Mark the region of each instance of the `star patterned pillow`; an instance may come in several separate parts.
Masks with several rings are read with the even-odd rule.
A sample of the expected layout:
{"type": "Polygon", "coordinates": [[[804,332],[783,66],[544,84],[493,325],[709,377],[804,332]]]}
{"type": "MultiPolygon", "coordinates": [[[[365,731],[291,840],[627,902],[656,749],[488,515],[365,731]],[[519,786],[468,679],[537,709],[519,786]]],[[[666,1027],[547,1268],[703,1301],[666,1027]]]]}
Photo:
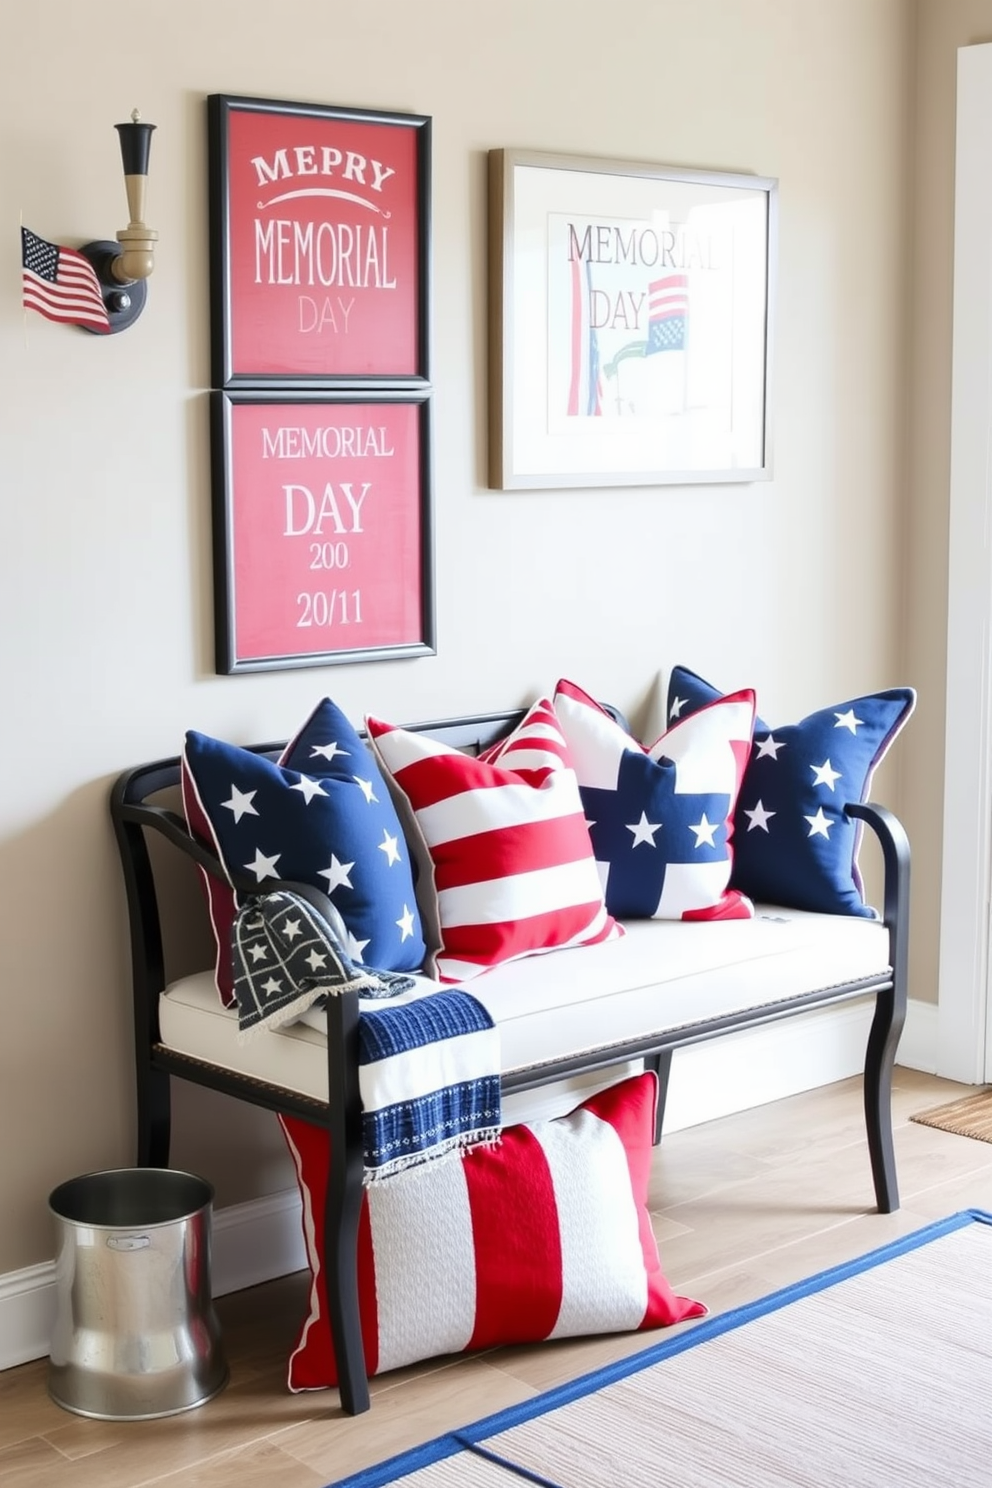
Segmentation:
{"type": "MultiPolygon", "coordinates": [[[[867,801],[874,772],[913,710],[917,696],[912,688],[896,688],[842,702],[810,714],[797,723],[771,729],[757,718],[753,745],[735,815],[735,859],[732,883],[755,900],[814,911],[877,918],[876,911],[865,903],[863,882],[857,862],[862,824],[845,816],[845,803],[867,801]]],[[[668,695],[668,720],[687,717],[719,695],[717,690],[689,669],[679,666],[672,670],[668,695]]]]}
{"type": "Polygon", "coordinates": [[[746,897],[730,888],[734,807],[751,743],[755,695],[748,690],[720,699],[675,724],[647,750],[576,684],[561,679],[554,694],[554,708],[575,769],[608,911],[618,918],[705,919],[751,918],[754,909],[746,897]]]}
{"type": "MultiPolygon", "coordinates": [[[[419,969],[425,949],[407,845],[388,790],[375,759],[351,723],[330,699],[323,699],[282,753],[278,762],[195,731],[187,732],[181,772],[184,807],[191,831],[212,846],[229,873],[265,893],[284,880],[308,884],[324,891],[342,916],[347,932],[346,952],[352,960],[369,967],[401,972],[419,969]]],[[[229,933],[240,901],[232,886],[204,873],[211,920],[217,941],[217,989],[225,1007],[234,1003],[229,933]]]]}

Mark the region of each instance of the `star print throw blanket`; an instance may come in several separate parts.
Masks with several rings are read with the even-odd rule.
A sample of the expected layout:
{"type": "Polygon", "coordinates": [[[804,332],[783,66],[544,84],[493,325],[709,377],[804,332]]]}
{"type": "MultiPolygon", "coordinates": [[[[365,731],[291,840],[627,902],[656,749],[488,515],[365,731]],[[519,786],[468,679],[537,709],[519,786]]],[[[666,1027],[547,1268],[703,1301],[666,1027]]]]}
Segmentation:
{"type": "Polygon", "coordinates": [[[230,937],[240,1036],[247,1037],[260,1028],[277,1028],[326,1003],[326,998],[353,989],[374,1005],[360,1008],[358,1035],[366,1182],[378,1180],[410,1166],[499,1139],[500,1119],[499,1037],[489,1013],[473,996],[457,988],[392,1001],[417,986],[411,977],[356,966],[343,951],[340,935],[308,899],[286,890],[249,897],[235,918],[230,937]]]}

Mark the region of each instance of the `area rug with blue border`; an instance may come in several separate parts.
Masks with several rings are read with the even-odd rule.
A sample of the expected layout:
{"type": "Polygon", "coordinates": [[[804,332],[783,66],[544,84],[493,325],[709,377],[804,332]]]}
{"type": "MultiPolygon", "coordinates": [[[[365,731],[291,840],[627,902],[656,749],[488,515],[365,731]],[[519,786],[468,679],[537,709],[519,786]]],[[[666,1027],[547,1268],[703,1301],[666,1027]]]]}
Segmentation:
{"type": "Polygon", "coordinates": [[[523,1482],[550,1488],[922,1488],[988,1488],[992,1481],[992,1214],[970,1208],[736,1310],[706,1320],[648,1349],[330,1485],[341,1488],[516,1488],[523,1482]]]}

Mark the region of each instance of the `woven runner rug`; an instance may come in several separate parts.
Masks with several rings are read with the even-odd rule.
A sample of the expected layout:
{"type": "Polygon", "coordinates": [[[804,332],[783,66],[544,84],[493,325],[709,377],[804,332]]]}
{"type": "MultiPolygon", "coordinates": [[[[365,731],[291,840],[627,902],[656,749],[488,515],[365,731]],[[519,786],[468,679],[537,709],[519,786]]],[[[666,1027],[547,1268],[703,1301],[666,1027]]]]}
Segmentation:
{"type": "Polygon", "coordinates": [[[970,1095],[914,1115],[910,1119],[918,1123],[987,1142],[992,1142],[992,1090],[984,1089],[970,1095]]]}
{"type": "Polygon", "coordinates": [[[746,1307],[701,1322],[650,1349],[344,1480],[336,1488],[519,1488],[525,1483],[562,1488],[988,1488],[992,1480],[992,1214],[970,1209],[746,1307]]]}

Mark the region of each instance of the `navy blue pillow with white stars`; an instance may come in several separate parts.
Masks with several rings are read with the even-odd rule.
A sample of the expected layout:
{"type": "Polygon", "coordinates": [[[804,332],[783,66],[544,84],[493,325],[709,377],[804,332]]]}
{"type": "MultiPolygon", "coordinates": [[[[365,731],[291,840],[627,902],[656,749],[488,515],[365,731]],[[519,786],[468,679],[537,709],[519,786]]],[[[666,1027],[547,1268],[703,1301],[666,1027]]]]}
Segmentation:
{"type": "MultiPolygon", "coordinates": [[[[340,913],[349,934],[345,950],[352,960],[372,968],[403,972],[419,969],[426,954],[407,844],[387,787],[371,751],[339,708],[329,699],[322,700],[277,762],[195,731],[188,731],[182,762],[182,790],[187,819],[193,832],[211,844],[228,870],[267,893],[280,879],[306,883],[325,891],[340,913]]],[[[230,887],[205,874],[212,920],[218,944],[217,984],[224,1005],[233,1003],[229,934],[238,901],[230,887]]]]}
{"type": "MultiPolygon", "coordinates": [[[[877,912],[866,904],[857,858],[862,825],[844,815],[844,804],[868,800],[873,773],[915,707],[916,691],[904,686],[849,700],[812,713],[795,724],[772,728],[757,718],[754,738],[735,812],[733,885],[757,901],[813,911],[877,918],[877,912]]],[[[668,722],[688,716],[720,695],[718,690],[688,669],[677,665],[671,673],[668,694],[668,722]]]]}

